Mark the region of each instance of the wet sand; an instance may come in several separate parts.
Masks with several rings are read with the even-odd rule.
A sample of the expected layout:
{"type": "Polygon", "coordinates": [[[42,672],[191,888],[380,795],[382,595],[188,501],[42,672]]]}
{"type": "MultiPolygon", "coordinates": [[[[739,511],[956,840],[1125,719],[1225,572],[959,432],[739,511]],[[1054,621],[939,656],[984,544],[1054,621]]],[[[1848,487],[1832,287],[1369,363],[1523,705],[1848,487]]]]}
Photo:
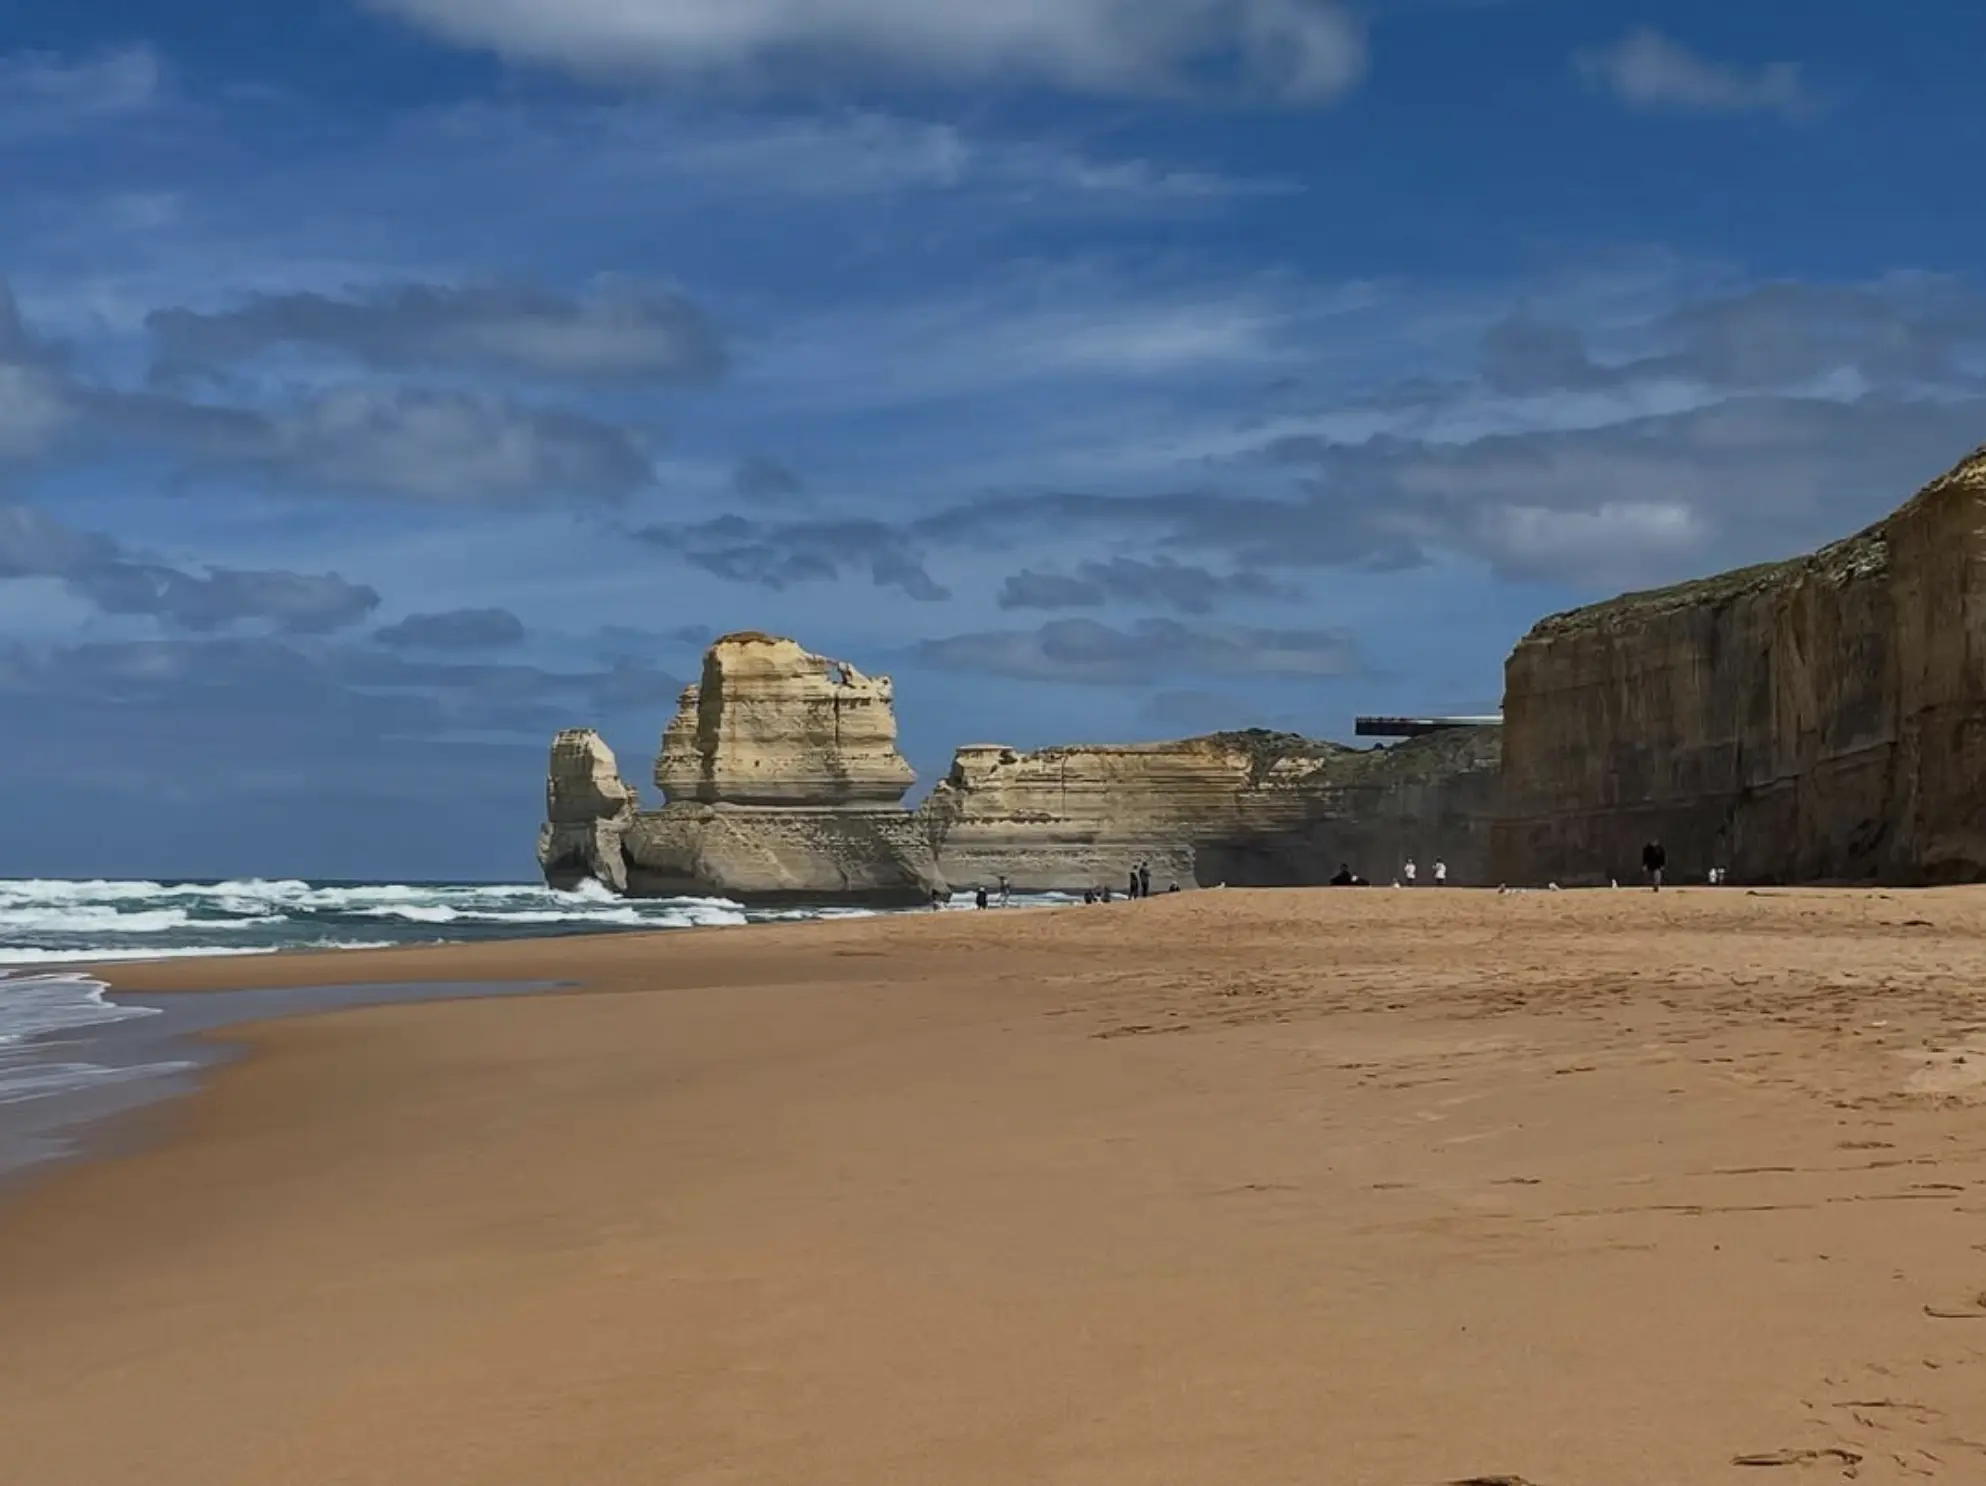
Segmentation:
{"type": "Polygon", "coordinates": [[[1986,892],[1483,894],[1426,890],[1197,894],[1064,912],[990,913],[107,970],[120,990],[439,980],[572,982],[545,996],[375,1008],[262,1025],[198,1095],[159,1109],[143,1149],[51,1171],[0,1202],[0,1478],[51,1486],[308,1483],[1058,1483],[1432,1483],[1507,1473],[1546,1486],[1664,1486],[1711,1481],[1986,1481],[1986,892]]]}

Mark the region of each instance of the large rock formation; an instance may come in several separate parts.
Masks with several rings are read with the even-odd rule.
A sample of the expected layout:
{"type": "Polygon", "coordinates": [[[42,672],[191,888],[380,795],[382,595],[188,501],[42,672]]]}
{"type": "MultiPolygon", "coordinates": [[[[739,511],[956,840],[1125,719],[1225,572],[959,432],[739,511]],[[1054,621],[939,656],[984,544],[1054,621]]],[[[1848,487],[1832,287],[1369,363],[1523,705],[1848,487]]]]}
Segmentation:
{"type": "Polygon", "coordinates": [[[891,679],[866,677],[846,663],[811,654],[792,640],[745,632],[720,639],[706,654],[701,684],[685,690],[676,716],[665,730],[654,778],[668,802],[791,807],[899,806],[916,775],[898,751],[891,679]]]}
{"type": "Polygon", "coordinates": [[[900,802],[915,775],[897,750],[891,684],[776,637],[744,632],[719,639],[707,652],[700,683],[687,689],[664,735],[654,774],[666,802],[656,811],[607,811],[613,791],[597,788],[598,803],[578,785],[580,738],[590,739],[611,774],[613,758],[593,734],[561,734],[552,754],[552,794],[573,801],[549,817],[539,852],[548,880],[559,886],[581,862],[602,883],[638,896],[719,895],[748,901],[844,899],[879,902],[922,901],[939,882],[933,857],[916,821],[900,802]]]}
{"type": "Polygon", "coordinates": [[[1518,645],[1505,670],[1504,819],[1495,832],[1494,871],[1511,881],[1585,882],[1637,875],[1640,844],[1661,838],[1673,873],[1688,877],[1722,865],[1735,881],[1948,882],[1986,877],[1986,450],[1930,485],[1882,523],[1808,557],[1617,600],[1544,620],[1518,645]]]}
{"type": "Polygon", "coordinates": [[[1468,729],[1378,749],[1358,749],[1281,734],[1247,732],[1150,745],[1055,748],[1027,754],[992,745],[960,749],[950,775],[915,814],[900,803],[914,775],[897,749],[891,683],[770,636],[747,632],[718,640],[664,732],[654,774],[665,804],[640,812],[603,740],[589,730],[561,733],[553,748],[539,858],[550,883],[567,888],[588,877],[633,896],[718,895],[750,900],[920,901],[945,883],[991,885],[1004,875],[1020,891],[1121,887],[1131,867],[1148,861],[1155,886],[1318,884],[1345,862],[1376,879],[1390,876],[1406,856],[1448,860],[1455,882],[1480,879],[1496,782],[1496,730],[1468,729]]]}
{"type": "Polygon", "coordinates": [[[587,728],[559,732],[551,748],[547,784],[547,819],[540,832],[537,855],[547,881],[553,887],[570,891],[589,877],[616,892],[625,893],[629,887],[623,848],[623,836],[637,813],[637,793],[620,779],[616,758],[599,734],[587,728]]]}
{"type": "Polygon", "coordinates": [[[1053,748],[1025,754],[993,745],[966,748],[921,810],[944,875],[954,883],[991,882],[1005,874],[1018,889],[1071,891],[1124,881],[1129,867],[1149,859],[1155,885],[1291,885],[1325,882],[1342,862],[1376,879],[1390,876],[1406,858],[1448,861],[1455,882],[1481,880],[1497,793],[1498,745],[1494,727],[1438,734],[1388,748],[1358,749],[1285,734],[1246,731],[1160,744],[1053,748]]]}

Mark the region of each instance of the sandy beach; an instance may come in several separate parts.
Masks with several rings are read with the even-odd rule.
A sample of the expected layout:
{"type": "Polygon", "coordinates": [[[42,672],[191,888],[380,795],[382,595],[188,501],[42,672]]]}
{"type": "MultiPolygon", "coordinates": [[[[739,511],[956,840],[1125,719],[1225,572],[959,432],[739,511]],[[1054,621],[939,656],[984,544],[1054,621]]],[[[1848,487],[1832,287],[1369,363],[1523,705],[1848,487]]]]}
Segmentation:
{"type": "Polygon", "coordinates": [[[138,1148],[57,1168],[0,1198],[0,1479],[44,1486],[523,1483],[988,1483],[1403,1486],[1508,1475],[1546,1486],[1986,1479],[1986,891],[1743,893],[1211,892],[1091,909],[951,915],[110,969],[120,991],[425,980],[552,980],[572,988],[540,996],[347,1011],[228,1033],[250,1048],[191,1097],[158,1108],[138,1148]]]}

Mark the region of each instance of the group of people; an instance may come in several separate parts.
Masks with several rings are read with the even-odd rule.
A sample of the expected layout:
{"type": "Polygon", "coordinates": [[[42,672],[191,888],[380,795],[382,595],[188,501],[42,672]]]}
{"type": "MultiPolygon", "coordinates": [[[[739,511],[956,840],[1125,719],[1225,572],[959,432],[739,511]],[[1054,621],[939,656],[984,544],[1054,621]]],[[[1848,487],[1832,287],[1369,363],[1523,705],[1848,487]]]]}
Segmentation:
{"type": "MultiPolygon", "coordinates": [[[[1012,889],[1009,878],[1002,874],[992,890],[983,884],[974,888],[974,907],[981,910],[996,906],[1003,908],[1010,906],[1012,889]]],[[[1152,896],[1152,876],[1150,862],[1146,860],[1129,869],[1123,895],[1134,899],[1152,896]]],[[[1110,885],[1084,889],[1083,900],[1086,904],[1107,903],[1114,900],[1116,892],[1110,885]]],[[[934,888],[931,894],[931,905],[934,910],[943,908],[951,896],[947,891],[934,888]]],[[[1179,885],[1175,880],[1166,889],[1167,893],[1180,893],[1179,885]]]]}
{"type": "MultiPolygon", "coordinates": [[[[1152,895],[1152,880],[1149,860],[1145,860],[1128,870],[1124,896],[1134,899],[1147,898],[1152,895]]],[[[1108,884],[1101,887],[1085,889],[1083,898],[1084,904],[1108,903],[1114,900],[1114,891],[1108,884]]],[[[1167,888],[1167,893],[1177,893],[1181,890],[1175,880],[1167,888]]]]}

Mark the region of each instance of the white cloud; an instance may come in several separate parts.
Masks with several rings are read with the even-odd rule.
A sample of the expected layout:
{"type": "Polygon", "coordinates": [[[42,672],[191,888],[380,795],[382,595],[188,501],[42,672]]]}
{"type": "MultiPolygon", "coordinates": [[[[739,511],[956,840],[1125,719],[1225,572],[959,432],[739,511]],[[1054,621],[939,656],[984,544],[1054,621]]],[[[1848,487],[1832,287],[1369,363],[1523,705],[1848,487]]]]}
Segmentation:
{"type": "Polygon", "coordinates": [[[74,60],[43,51],[0,55],[0,142],[72,133],[155,108],[165,101],[164,72],[158,56],[147,47],[132,47],[74,60]]]}
{"type": "Polygon", "coordinates": [[[453,42],[597,78],[702,80],[762,86],[822,69],[919,83],[1009,81],[1111,96],[1189,93],[1212,74],[1232,78],[1249,91],[1296,103],[1324,101],[1354,86],[1366,68],[1364,29],[1332,0],[979,0],[967,6],[932,0],[563,0],[368,0],[453,42]]]}
{"type": "Polygon", "coordinates": [[[652,139],[659,122],[644,112],[638,124],[644,157],[659,171],[723,183],[729,190],[754,189],[801,197],[847,197],[909,192],[987,191],[1007,204],[1086,201],[1096,207],[1183,207],[1229,199],[1295,194],[1301,187],[1287,180],[1227,176],[1207,171],[1167,168],[1141,158],[1099,158],[1051,141],[1010,140],[972,134],[954,125],[871,111],[853,111],[837,115],[738,120],[698,118],[693,131],[676,125],[659,147],[652,139]]]}
{"type": "Polygon", "coordinates": [[[1646,27],[1631,32],[1609,48],[1578,53],[1575,67],[1590,85],[1605,89],[1630,108],[1647,111],[1664,110],[1705,113],[1771,112],[1794,118],[1811,113],[1816,106],[1798,63],[1774,62],[1752,70],[1702,57],[1654,30],[1646,27]]]}

